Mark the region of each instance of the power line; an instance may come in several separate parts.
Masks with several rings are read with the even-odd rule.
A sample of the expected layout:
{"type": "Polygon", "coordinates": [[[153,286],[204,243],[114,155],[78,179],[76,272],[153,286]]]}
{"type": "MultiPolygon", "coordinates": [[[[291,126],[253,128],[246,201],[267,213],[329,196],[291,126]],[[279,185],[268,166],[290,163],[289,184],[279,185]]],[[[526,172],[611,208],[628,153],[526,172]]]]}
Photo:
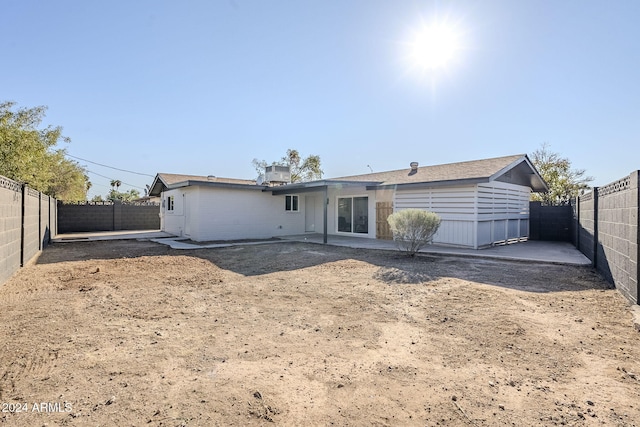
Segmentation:
{"type": "Polygon", "coordinates": [[[155,177],[155,175],[153,175],[122,169],[95,162],[65,153],[66,155],[67,156],[76,159],[91,163],[97,165],[124,172],[140,175],[151,177],[155,177]]]}
{"type": "MultiPolygon", "coordinates": [[[[115,179],[97,173],[90,170],[87,170],[87,172],[91,173],[98,176],[109,179],[110,180],[114,180],[115,182],[115,179]]],[[[144,188],[131,184],[121,181],[120,181],[121,183],[138,189],[145,190],[144,188]]]]}

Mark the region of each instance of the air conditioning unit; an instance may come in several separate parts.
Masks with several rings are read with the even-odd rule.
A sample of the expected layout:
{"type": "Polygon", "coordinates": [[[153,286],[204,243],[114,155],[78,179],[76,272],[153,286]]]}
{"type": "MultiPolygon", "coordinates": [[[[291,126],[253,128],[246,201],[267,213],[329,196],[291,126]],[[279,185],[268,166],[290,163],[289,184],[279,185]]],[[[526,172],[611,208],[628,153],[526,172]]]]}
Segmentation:
{"type": "Polygon", "coordinates": [[[265,175],[264,180],[266,183],[278,185],[291,183],[291,174],[289,166],[272,165],[265,167],[265,175]]]}

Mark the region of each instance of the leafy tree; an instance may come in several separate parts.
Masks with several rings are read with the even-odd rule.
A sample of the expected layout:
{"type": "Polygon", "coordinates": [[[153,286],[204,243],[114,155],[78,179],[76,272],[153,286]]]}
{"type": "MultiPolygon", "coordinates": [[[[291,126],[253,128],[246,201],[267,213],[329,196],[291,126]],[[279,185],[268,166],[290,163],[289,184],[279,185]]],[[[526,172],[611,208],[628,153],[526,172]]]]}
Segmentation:
{"type": "Polygon", "coordinates": [[[109,191],[107,196],[107,200],[112,201],[117,201],[115,200],[124,201],[131,201],[140,197],[140,194],[138,190],[132,189],[126,192],[120,192],[114,189],[109,191]]]}
{"type": "Polygon", "coordinates": [[[545,205],[565,205],[582,192],[589,187],[588,183],[593,181],[593,177],[585,175],[586,171],[583,169],[572,169],[570,160],[562,157],[558,154],[550,151],[548,144],[544,143],[541,147],[532,154],[531,160],[549,187],[549,192],[545,193],[533,193],[530,200],[542,202],[545,205]]]}
{"type": "Polygon", "coordinates": [[[23,108],[15,109],[16,103],[8,102],[0,102],[0,174],[16,181],[26,183],[32,188],[62,200],[85,200],[87,188],[89,184],[86,170],[75,162],[67,159],[65,149],[55,149],[59,142],[70,142],[69,138],[62,136],[62,128],[49,126],[43,129],[40,127],[46,111],[46,107],[23,108]]]}
{"type": "Polygon", "coordinates": [[[400,249],[406,251],[408,255],[413,256],[423,247],[432,241],[433,237],[439,228],[441,221],[438,215],[433,212],[417,209],[406,209],[401,211],[395,212],[386,219],[390,225],[394,240],[400,249]]]}
{"type": "MultiPolygon", "coordinates": [[[[302,158],[298,151],[294,149],[288,149],[285,156],[278,161],[274,161],[272,164],[282,166],[289,166],[291,173],[291,182],[306,182],[322,178],[323,172],[321,169],[321,158],[317,155],[310,155],[306,158],[302,158]]],[[[264,175],[265,167],[270,165],[264,160],[260,161],[257,159],[253,159],[252,163],[258,174],[259,175],[264,175]]]]}

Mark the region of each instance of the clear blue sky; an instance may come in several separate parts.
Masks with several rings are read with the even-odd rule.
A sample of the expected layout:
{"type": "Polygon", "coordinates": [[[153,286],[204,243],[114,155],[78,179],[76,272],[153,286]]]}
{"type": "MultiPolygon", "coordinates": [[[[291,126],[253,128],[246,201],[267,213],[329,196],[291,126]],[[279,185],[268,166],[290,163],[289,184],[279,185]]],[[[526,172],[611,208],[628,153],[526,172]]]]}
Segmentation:
{"type": "MultiPolygon", "coordinates": [[[[426,165],[532,152],[545,143],[596,178],[593,184],[604,185],[640,167],[640,1],[562,1],[490,0],[482,1],[276,0],[128,1],[0,0],[1,53],[0,98],[17,102],[21,107],[49,106],[45,124],[60,125],[72,142],[66,146],[71,155],[120,168],[151,174],[161,172],[256,178],[251,159],[278,160],[288,148],[297,148],[303,155],[320,154],[326,177],[365,173],[408,167],[411,160],[426,165]],[[460,43],[454,59],[443,68],[419,73],[407,59],[407,43],[422,24],[437,21],[455,27],[460,43]]],[[[92,194],[107,194],[110,182],[96,173],[144,188],[153,178],[120,172],[81,161],[91,172],[92,194]]]]}

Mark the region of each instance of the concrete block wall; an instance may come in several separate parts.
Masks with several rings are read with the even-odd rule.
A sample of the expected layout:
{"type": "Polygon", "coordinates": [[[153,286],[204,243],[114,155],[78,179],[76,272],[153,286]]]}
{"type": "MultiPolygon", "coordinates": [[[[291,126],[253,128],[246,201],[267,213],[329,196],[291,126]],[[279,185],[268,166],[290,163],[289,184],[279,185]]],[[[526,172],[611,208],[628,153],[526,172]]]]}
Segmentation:
{"type": "Polygon", "coordinates": [[[529,240],[554,241],[572,241],[573,220],[572,209],[571,205],[561,206],[542,206],[541,202],[530,202],[529,217],[529,225],[530,223],[529,236],[529,240]]]}
{"type": "Polygon", "coordinates": [[[56,216],[50,217],[50,200],[55,206],[55,200],[8,178],[0,176],[0,285],[14,274],[20,267],[26,264],[44,248],[49,243],[49,239],[54,234],[47,234],[45,230],[55,230],[55,224],[52,226],[56,216]]]}
{"type": "Polygon", "coordinates": [[[23,262],[26,264],[31,258],[37,254],[40,249],[40,219],[39,210],[40,206],[39,201],[39,197],[40,193],[30,188],[27,188],[25,194],[24,227],[24,240],[23,245],[24,249],[23,258],[23,262]]]}
{"type": "Polygon", "coordinates": [[[58,202],[57,211],[57,228],[58,233],[81,232],[127,230],[160,229],[160,206],[156,204],[140,204],[101,202],[66,203],[58,202]]]}
{"type": "Polygon", "coordinates": [[[121,206],[121,230],[128,230],[160,229],[160,206],[156,204],[135,205],[123,204],[121,206]]]}
{"type": "Polygon", "coordinates": [[[84,203],[68,203],[58,202],[57,211],[57,224],[59,233],[101,231],[110,231],[114,230],[113,212],[114,208],[114,204],[101,202],[95,203],[90,202],[84,203]]]}
{"type": "Polygon", "coordinates": [[[577,203],[577,215],[578,225],[577,248],[593,262],[594,260],[594,250],[595,246],[594,242],[595,228],[595,215],[593,194],[590,193],[586,195],[579,197],[577,203]]]}
{"type": "Polygon", "coordinates": [[[596,188],[587,197],[581,196],[578,202],[578,219],[580,232],[578,240],[578,248],[591,259],[598,271],[609,281],[630,301],[639,304],[638,268],[639,248],[638,242],[639,224],[639,213],[640,171],[635,171],[628,176],[605,186],[596,188]]]}
{"type": "Polygon", "coordinates": [[[0,284],[10,277],[12,274],[20,268],[21,258],[21,221],[22,199],[22,190],[20,185],[11,180],[0,176],[0,284]]]}

